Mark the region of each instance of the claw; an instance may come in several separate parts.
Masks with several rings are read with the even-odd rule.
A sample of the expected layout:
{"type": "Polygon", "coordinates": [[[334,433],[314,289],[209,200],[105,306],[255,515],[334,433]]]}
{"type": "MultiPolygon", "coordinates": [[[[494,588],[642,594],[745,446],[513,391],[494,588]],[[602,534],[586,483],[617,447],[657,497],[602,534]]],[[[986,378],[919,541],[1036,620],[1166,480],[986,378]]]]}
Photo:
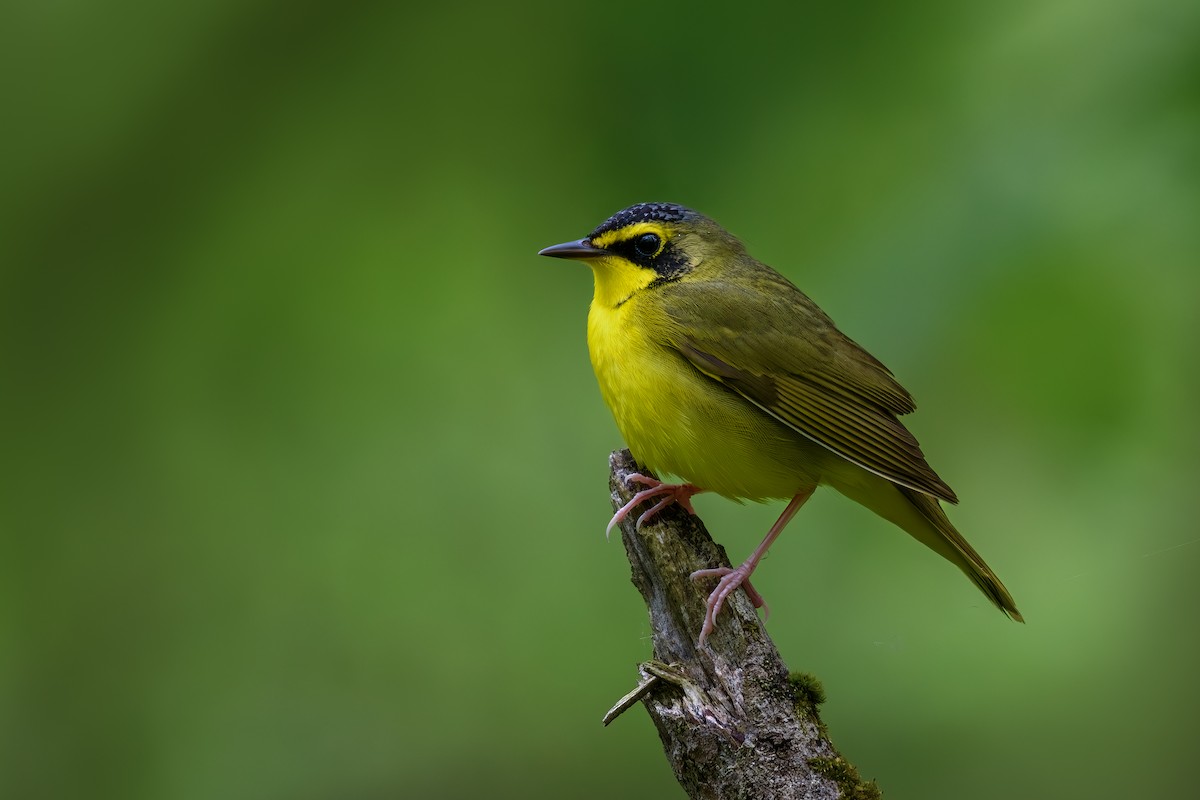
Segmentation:
{"type": "Polygon", "coordinates": [[[614,514],[605,531],[606,538],[610,537],[611,531],[639,505],[652,498],[661,497],[653,506],[638,517],[636,526],[638,530],[661,511],[673,503],[678,503],[692,515],[696,515],[690,498],[697,493],[704,491],[691,484],[667,484],[636,472],[627,476],[627,483],[636,483],[649,487],[638,492],[614,514]]]}
{"type": "Polygon", "coordinates": [[[659,501],[648,510],[641,514],[636,523],[636,529],[640,530],[645,523],[653,518],[659,512],[669,506],[672,502],[677,502],[673,496],[668,496],[659,501]]]}
{"type": "Polygon", "coordinates": [[[725,567],[695,571],[689,576],[693,581],[711,577],[720,577],[719,582],[707,600],[705,617],[698,642],[701,647],[715,628],[715,620],[726,600],[739,586],[743,589],[754,607],[763,609],[765,622],[769,617],[769,607],[762,596],[753,586],[749,580],[749,576],[753,569],[752,565],[744,564],[736,569],[725,567]]]}

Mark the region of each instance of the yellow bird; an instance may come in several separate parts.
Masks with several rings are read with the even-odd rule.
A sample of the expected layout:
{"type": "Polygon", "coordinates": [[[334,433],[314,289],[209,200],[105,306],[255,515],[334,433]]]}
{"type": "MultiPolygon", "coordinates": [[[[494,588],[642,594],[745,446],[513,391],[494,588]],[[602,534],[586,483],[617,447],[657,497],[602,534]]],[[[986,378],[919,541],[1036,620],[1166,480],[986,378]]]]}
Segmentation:
{"type": "Polygon", "coordinates": [[[609,529],[644,502],[657,501],[638,518],[639,526],[676,501],[693,514],[690,496],[706,490],[737,500],[791,499],[758,548],[739,567],[699,570],[692,579],[720,578],[708,599],[700,643],[711,633],[724,600],[741,585],[757,608],[766,605],[748,579],[779,534],[820,483],[828,485],[901,528],[959,568],[1008,617],[1023,621],[1006,587],[946,517],[938,501],[958,502],[955,493],[929,466],[915,438],[897,418],[916,409],[913,399],[884,365],[842,333],[817,305],[778,272],[752,258],[737,239],[702,214],[674,204],[645,202],[616,213],[585,238],[540,250],[541,255],[586,261],[594,273],[594,295],[588,318],[588,347],[601,392],[634,458],[654,473],[679,476],[686,482],[672,485],[643,474],[630,478],[645,488],[614,516],[609,529]]]}

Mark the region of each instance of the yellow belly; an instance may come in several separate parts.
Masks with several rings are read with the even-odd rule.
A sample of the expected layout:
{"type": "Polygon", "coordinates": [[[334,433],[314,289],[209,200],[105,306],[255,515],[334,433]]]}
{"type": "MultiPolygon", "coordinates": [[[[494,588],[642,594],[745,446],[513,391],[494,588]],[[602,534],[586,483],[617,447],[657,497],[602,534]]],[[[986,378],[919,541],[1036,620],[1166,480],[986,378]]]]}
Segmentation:
{"type": "Polygon", "coordinates": [[[657,473],[679,476],[685,481],[727,497],[756,500],[791,497],[802,489],[810,489],[819,482],[832,454],[697,371],[683,357],[664,343],[665,318],[655,317],[655,309],[636,296],[614,309],[593,303],[588,326],[589,351],[602,394],[628,447],[639,462],[657,473]]]}

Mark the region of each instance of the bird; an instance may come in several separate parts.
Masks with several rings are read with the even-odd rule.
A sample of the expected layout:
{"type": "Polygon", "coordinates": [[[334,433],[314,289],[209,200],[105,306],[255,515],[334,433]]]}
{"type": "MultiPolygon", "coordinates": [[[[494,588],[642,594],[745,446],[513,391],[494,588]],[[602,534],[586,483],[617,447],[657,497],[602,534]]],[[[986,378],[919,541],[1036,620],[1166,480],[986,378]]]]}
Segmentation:
{"type": "Polygon", "coordinates": [[[895,525],[963,571],[995,606],[1013,620],[1024,621],[1005,585],[948,519],[940,502],[957,503],[956,493],[929,465],[917,440],[898,418],[916,410],[913,398],[887,367],[837,328],[831,318],[785,276],[750,256],[743,244],[712,219],[679,204],[655,202],[637,204],[613,214],[584,238],[543,248],[538,255],[584,262],[593,270],[594,290],[587,321],[588,350],[602,396],[635,460],[647,471],[627,478],[640,489],[611,519],[609,530],[644,504],[654,501],[636,520],[639,528],[674,503],[695,514],[690,498],[705,490],[738,501],[789,500],[784,510],[759,545],[740,566],[697,570],[693,581],[718,580],[707,599],[698,645],[704,646],[728,597],[741,586],[755,607],[770,611],[749,579],[773,543],[819,485],[827,485],[895,525]],[[681,478],[676,484],[655,475],[681,478]]]}

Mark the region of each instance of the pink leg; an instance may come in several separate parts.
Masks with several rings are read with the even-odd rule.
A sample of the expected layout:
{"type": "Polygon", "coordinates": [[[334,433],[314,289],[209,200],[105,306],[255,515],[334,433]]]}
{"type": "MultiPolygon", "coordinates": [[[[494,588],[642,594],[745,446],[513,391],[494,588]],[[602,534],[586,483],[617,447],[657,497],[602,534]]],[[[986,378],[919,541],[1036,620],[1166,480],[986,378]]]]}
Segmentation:
{"type": "Polygon", "coordinates": [[[656,479],[637,473],[628,475],[627,481],[641,484],[650,487],[635,494],[632,499],[615,513],[606,529],[606,538],[610,535],[612,529],[638,506],[645,501],[657,497],[662,498],[638,518],[636,526],[639,529],[661,511],[673,503],[678,503],[692,515],[696,515],[690,498],[704,490],[690,484],[675,485],[662,483],[656,479]]]}
{"type": "Polygon", "coordinates": [[[692,573],[690,577],[695,580],[711,577],[720,577],[719,582],[707,599],[705,617],[698,643],[701,647],[715,626],[715,620],[727,598],[739,585],[743,587],[754,606],[769,611],[761,595],[753,588],[748,579],[775,540],[795,514],[813,493],[815,487],[796,494],[760,544],[744,563],[735,569],[724,567],[700,570],[692,573]]]}

